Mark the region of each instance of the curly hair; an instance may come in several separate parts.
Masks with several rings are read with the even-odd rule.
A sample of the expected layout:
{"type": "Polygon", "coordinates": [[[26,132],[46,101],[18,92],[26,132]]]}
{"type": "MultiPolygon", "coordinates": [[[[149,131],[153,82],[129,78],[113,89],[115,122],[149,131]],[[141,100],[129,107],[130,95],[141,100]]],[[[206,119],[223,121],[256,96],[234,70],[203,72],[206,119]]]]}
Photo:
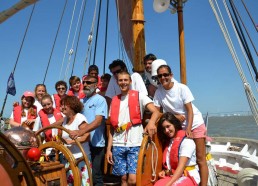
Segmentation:
{"type": "Polygon", "coordinates": [[[61,99],[60,103],[62,104],[60,105],[65,105],[69,106],[71,110],[72,110],[76,113],[80,113],[83,109],[83,105],[80,101],[76,96],[65,96],[65,97],[61,99]]]}
{"type": "Polygon", "coordinates": [[[164,127],[162,125],[164,121],[166,121],[173,125],[175,128],[175,133],[176,135],[177,131],[182,130],[182,125],[180,121],[174,116],[175,115],[169,112],[165,113],[164,113],[160,119],[158,123],[157,130],[158,139],[159,139],[162,144],[163,145],[164,145],[170,140],[164,132],[164,127]]]}

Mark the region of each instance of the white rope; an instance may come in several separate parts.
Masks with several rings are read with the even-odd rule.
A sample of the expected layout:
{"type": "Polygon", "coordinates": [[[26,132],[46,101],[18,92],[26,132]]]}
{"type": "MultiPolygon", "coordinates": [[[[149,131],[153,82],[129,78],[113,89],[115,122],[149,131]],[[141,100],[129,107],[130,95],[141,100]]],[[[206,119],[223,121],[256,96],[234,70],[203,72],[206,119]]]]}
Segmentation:
{"type": "Polygon", "coordinates": [[[152,150],[152,157],[151,161],[152,171],[152,178],[154,179],[151,179],[151,182],[155,182],[156,180],[156,172],[158,160],[158,150],[154,142],[151,140],[152,150]],[[156,153],[156,157],[154,156],[156,153]],[[155,154],[154,152],[155,149],[155,154]],[[155,162],[154,160],[155,158],[155,162]]]}
{"type": "Polygon", "coordinates": [[[251,110],[253,114],[253,116],[257,124],[258,124],[258,115],[257,102],[251,89],[251,87],[249,83],[247,81],[243,71],[237,55],[232,42],[222,15],[216,0],[215,1],[218,9],[220,13],[221,19],[220,18],[212,1],[213,0],[209,0],[210,4],[218,23],[220,27],[227,44],[232,56],[238,71],[243,82],[243,84],[251,110]],[[222,18],[222,22],[221,20],[222,18]]]}
{"type": "Polygon", "coordinates": [[[72,44],[71,48],[69,52],[69,56],[67,66],[66,65],[65,78],[64,78],[66,81],[66,77],[67,78],[70,65],[71,58],[73,54],[74,48],[73,50],[75,40],[77,33],[77,29],[78,31],[79,24],[82,14],[83,9],[83,5],[85,0],[83,0],[81,4],[81,6],[79,14],[77,21],[76,28],[74,34],[73,41],[72,39],[72,44]]]}
{"type": "Polygon", "coordinates": [[[70,36],[71,29],[73,21],[75,9],[76,8],[77,0],[76,0],[74,6],[72,16],[70,23],[69,31],[68,34],[67,38],[66,45],[64,53],[61,67],[59,77],[60,80],[61,78],[61,76],[63,67],[66,54],[69,40],[70,36]]]}
{"type": "Polygon", "coordinates": [[[88,37],[88,47],[85,60],[84,62],[83,75],[86,74],[86,65],[88,61],[88,57],[90,52],[91,52],[92,42],[94,30],[94,27],[96,18],[96,14],[97,10],[98,0],[95,1],[95,6],[94,15],[92,21],[91,29],[88,37]]]}

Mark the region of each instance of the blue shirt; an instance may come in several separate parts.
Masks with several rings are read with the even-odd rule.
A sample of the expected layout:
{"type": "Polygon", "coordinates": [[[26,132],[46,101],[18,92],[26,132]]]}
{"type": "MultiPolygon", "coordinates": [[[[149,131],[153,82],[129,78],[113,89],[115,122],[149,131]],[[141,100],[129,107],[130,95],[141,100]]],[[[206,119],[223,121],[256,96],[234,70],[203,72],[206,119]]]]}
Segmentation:
{"type": "Polygon", "coordinates": [[[82,101],[84,105],[84,109],[82,112],[85,116],[86,117],[89,124],[94,121],[96,116],[99,115],[103,116],[103,118],[100,126],[98,127],[94,130],[90,132],[90,142],[92,146],[97,147],[104,147],[105,145],[105,119],[107,119],[107,105],[106,101],[104,97],[98,94],[96,94],[91,97],[88,98],[84,98],[82,101]]]}

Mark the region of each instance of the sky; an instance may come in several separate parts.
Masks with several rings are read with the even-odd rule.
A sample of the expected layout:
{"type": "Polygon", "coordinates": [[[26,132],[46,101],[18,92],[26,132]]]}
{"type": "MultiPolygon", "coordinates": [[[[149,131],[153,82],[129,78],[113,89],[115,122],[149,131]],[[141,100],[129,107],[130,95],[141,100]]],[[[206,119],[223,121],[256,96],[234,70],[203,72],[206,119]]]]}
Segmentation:
{"type": "MultiPolygon", "coordinates": [[[[241,79],[211,8],[208,0],[188,0],[184,6],[184,25],[186,60],[187,78],[187,84],[195,97],[194,104],[202,113],[240,113],[250,111],[241,79]]],[[[33,91],[36,84],[43,82],[44,77],[62,10],[65,0],[39,0],[35,8],[14,74],[15,82],[17,92],[15,96],[8,95],[3,116],[10,117],[12,106],[13,101],[19,101],[23,92],[28,90],[33,91]]],[[[171,14],[169,10],[162,13],[156,13],[153,9],[153,0],[144,0],[146,53],[154,53],[157,57],[165,60],[172,69],[175,79],[180,80],[177,14],[171,14]]],[[[23,9],[0,25],[0,51],[1,57],[0,80],[0,106],[2,107],[6,93],[7,81],[10,74],[13,70],[21,45],[21,44],[33,5],[23,9]]],[[[54,85],[59,80],[71,75],[72,64],[74,59],[74,55],[69,59],[68,52],[73,44],[73,38],[77,38],[76,25],[82,0],[77,0],[74,16],[69,38],[68,35],[75,1],[69,0],[53,53],[51,58],[48,72],[45,83],[49,94],[55,93],[54,85]]],[[[110,0],[107,40],[106,67],[103,66],[104,53],[106,1],[102,1],[101,17],[96,52],[96,64],[99,68],[101,75],[104,71],[109,74],[108,66],[114,59],[123,58],[119,45],[119,38],[116,14],[115,0],[110,0]]],[[[74,67],[73,74],[80,77],[85,73],[84,69],[92,63],[93,53],[88,57],[89,61],[85,62],[88,46],[87,40],[91,27],[95,5],[95,1],[91,0],[86,3],[86,9],[74,67]]],[[[254,43],[258,46],[257,34],[240,1],[235,1],[254,43]]],[[[242,54],[239,49],[239,45],[235,42],[236,47],[242,67],[256,97],[257,93],[256,85],[252,81],[242,54]]],[[[258,25],[258,15],[257,11],[258,1],[249,1],[245,3],[254,19],[258,25]]],[[[0,12],[12,6],[18,0],[0,0],[0,12]]],[[[236,40],[224,8],[219,0],[222,12],[234,42],[236,40]]],[[[257,61],[257,57],[249,44],[255,61],[257,61]]],[[[73,46],[76,46],[76,39],[73,46]]]]}

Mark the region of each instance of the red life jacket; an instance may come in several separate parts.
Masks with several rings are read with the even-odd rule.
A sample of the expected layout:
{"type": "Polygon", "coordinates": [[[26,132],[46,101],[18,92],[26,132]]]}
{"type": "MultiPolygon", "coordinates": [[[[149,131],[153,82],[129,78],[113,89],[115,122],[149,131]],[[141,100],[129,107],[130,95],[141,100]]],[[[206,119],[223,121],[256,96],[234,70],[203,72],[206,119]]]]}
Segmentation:
{"type": "MultiPolygon", "coordinates": [[[[141,116],[141,113],[139,101],[139,92],[134,90],[129,90],[128,95],[129,95],[128,100],[129,111],[130,117],[130,121],[132,125],[142,124],[141,116]]],[[[118,122],[120,108],[121,94],[119,95],[117,95],[112,98],[110,116],[110,122],[112,126],[116,129],[118,126],[119,120],[118,122]]]]}
{"type": "MultiPolygon", "coordinates": [[[[184,130],[179,130],[173,140],[173,143],[170,152],[170,165],[173,173],[173,170],[177,170],[176,169],[178,165],[179,159],[179,154],[180,146],[183,140],[186,136],[186,134],[184,130]]],[[[166,162],[166,155],[168,150],[169,144],[170,143],[168,143],[165,148],[163,154],[163,164],[164,168],[168,169],[166,162]]]]}
{"type": "MultiPolygon", "coordinates": [[[[18,105],[13,108],[13,113],[14,121],[18,123],[21,123],[22,107],[23,106],[18,105]]],[[[34,104],[32,107],[35,113],[35,115],[31,115],[30,111],[29,113],[28,111],[27,119],[35,119],[37,116],[37,108],[34,104]]]]}
{"type": "Polygon", "coordinates": [[[61,98],[58,94],[54,94],[53,96],[54,98],[56,108],[55,106],[55,108],[60,111],[60,106],[61,106],[60,102],[61,98]]]}
{"type": "MultiPolygon", "coordinates": [[[[50,123],[48,119],[48,114],[46,113],[45,112],[42,108],[39,112],[40,119],[43,127],[51,126],[50,125],[50,123]]],[[[49,141],[53,140],[52,139],[52,129],[48,129],[50,130],[47,130],[43,133],[45,133],[45,138],[46,142],[49,141]]],[[[56,122],[57,121],[63,117],[60,111],[54,108],[52,109],[54,109],[53,114],[55,118],[56,122]]]]}
{"type": "MultiPolygon", "coordinates": [[[[83,85],[81,82],[80,87],[77,97],[80,99],[82,99],[86,96],[85,93],[83,91],[83,85]]],[[[67,93],[67,95],[72,96],[76,95],[74,94],[74,90],[71,88],[70,88],[67,93]]]]}

